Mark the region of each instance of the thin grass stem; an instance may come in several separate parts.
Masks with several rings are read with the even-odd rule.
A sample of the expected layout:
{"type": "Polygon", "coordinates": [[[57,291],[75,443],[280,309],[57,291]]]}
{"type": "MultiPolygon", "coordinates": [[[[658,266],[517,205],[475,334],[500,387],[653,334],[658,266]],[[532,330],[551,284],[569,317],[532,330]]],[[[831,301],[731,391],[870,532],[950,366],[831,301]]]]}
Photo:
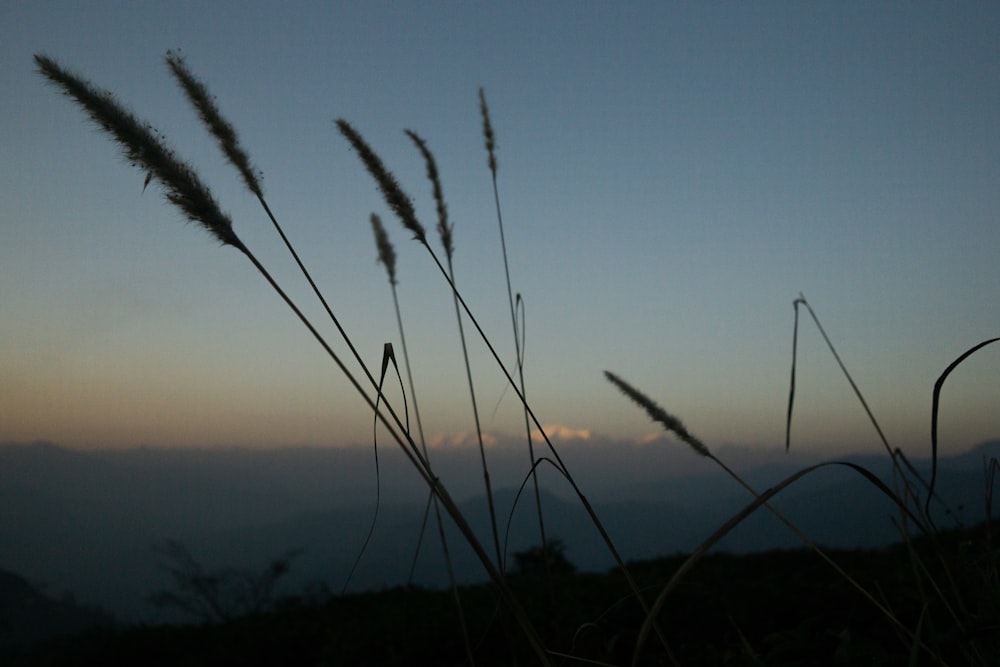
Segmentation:
{"type": "MultiPolygon", "coordinates": [[[[396,271],[396,253],[381,220],[377,214],[372,213],[370,219],[378,252],[378,260],[386,269],[391,290],[409,388],[421,447],[426,461],[431,463],[425,437],[411,368],[398,295],[396,271]]],[[[434,494],[430,492],[423,516],[408,581],[412,582],[430,511],[433,506],[447,574],[457,612],[465,650],[470,665],[476,665],[470,643],[466,618],[460,595],[438,500],[434,494]]]]}
{"type": "MultiPolygon", "coordinates": [[[[462,316],[457,299],[453,299],[465,370],[484,480],[485,492],[498,567],[503,568],[494,497],[485,448],[481,423],[462,316]]],[[[406,133],[424,157],[428,178],[431,182],[438,215],[437,227],[442,245],[445,252],[449,276],[454,284],[455,278],[453,258],[454,250],[452,227],[449,223],[438,171],[435,160],[424,139],[409,129],[406,133]]]]}
{"type": "MultiPolygon", "coordinates": [[[[484,142],[488,158],[487,163],[490,171],[496,215],[499,231],[507,292],[515,347],[515,356],[521,397],[526,399],[526,386],[524,376],[524,351],[518,329],[518,321],[510,274],[509,264],[498,185],[495,136],[484,91],[480,86],[478,91],[483,130],[484,142]]],[[[542,553],[548,553],[544,516],[536,466],[532,465],[532,480],[542,553]]],[[[524,415],[525,431],[530,463],[535,462],[535,455],[531,425],[526,409],[524,415]]],[[[547,579],[549,586],[550,600],[554,600],[554,592],[551,587],[551,573],[547,557],[545,563],[547,579]]],[[[518,302],[523,304],[518,293],[518,302]]]]}

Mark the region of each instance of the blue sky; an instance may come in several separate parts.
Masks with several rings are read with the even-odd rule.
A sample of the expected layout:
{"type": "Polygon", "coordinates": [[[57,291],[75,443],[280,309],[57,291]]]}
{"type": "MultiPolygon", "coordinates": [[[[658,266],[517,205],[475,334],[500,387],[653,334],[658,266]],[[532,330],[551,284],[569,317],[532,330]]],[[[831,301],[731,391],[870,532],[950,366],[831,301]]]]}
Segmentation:
{"type": "MultiPolygon", "coordinates": [[[[499,182],[513,286],[527,302],[527,394],[542,422],[599,438],[640,439],[657,429],[603,379],[610,368],[648,393],[707,443],[774,447],[783,442],[795,297],[802,291],[812,304],[894,445],[926,452],[932,383],[951,360],[980,340],[1000,334],[997,261],[1000,240],[1000,10],[992,3],[446,3],[1,3],[0,10],[0,441],[53,440],[73,447],[360,444],[371,440],[372,416],[323,353],[243,257],[182,220],[84,117],[35,72],[31,55],[41,51],[107,89],[165,134],[178,153],[197,167],[247,243],[319,322],[321,316],[258,206],[222,159],[166,70],[162,56],[173,47],[208,85],[262,172],[267,199],[365,358],[377,368],[384,342],[398,340],[388,283],[376,261],[368,214],[382,214],[399,255],[400,299],[425,431],[448,442],[473,428],[451,297],[428,256],[393,219],[332,121],[343,116],[362,132],[409,192],[426,227],[436,222],[421,158],[401,131],[410,127],[425,137],[437,158],[455,231],[457,283],[507,362],[514,359],[497,225],[478,112],[477,88],[485,87],[498,140],[499,182]]],[[[801,448],[871,449],[876,437],[814,326],[802,319],[795,438],[801,448]]],[[[950,377],[942,406],[942,448],[957,452],[998,433],[1000,350],[986,348],[950,377]]],[[[518,405],[481,345],[469,338],[484,428],[502,438],[524,428],[518,405]]]]}

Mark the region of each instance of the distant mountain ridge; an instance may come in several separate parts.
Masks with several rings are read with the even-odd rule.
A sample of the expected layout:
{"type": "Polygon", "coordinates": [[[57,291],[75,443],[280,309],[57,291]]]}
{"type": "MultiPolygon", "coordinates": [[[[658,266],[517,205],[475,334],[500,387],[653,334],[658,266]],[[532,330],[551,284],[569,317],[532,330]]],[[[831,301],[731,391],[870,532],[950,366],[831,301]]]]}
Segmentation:
{"type": "MultiPolygon", "coordinates": [[[[127,620],[156,620],[145,596],[170,585],[152,548],[170,538],[182,542],[208,567],[231,565],[255,569],[292,548],[306,549],[294,562],[286,591],[293,592],[313,581],[339,592],[369,530],[373,511],[371,452],[315,450],[141,450],[82,452],[44,444],[0,446],[0,567],[107,609],[127,620]]],[[[723,473],[678,447],[678,465],[655,464],[674,473],[656,478],[656,469],[644,464],[631,484],[609,482],[613,458],[661,456],[656,449],[646,453],[605,451],[594,448],[577,454],[582,487],[625,559],[640,559],[691,550],[752,498],[723,473]],[[596,459],[592,471],[583,453],[596,459]]],[[[830,466],[806,477],[777,497],[775,504],[815,540],[830,547],[878,547],[895,540],[891,503],[869,483],[851,470],[830,466]]],[[[348,589],[375,589],[404,583],[411,568],[427,494],[405,463],[383,456],[382,503],[373,538],[348,589]]],[[[613,566],[607,550],[581,506],[558,479],[547,485],[543,497],[547,533],[567,545],[567,557],[583,570],[601,570],[613,566]]],[[[937,488],[958,518],[973,524],[985,516],[983,459],[1000,455],[1000,439],[939,461],[937,488]]],[[[739,552],[798,546],[795,536],[765,511],[759,511],[725,538],[719,548],[739,552]]],[[[507,557],[539,543],[532,494],[524,494],[512,515],[514,488],[503,485],[495,494],[503,538],[510,515],[507,557]]],[[[484,498],[476,492],[482,477],[456,474],[476,456],[435,454],[443,474],[459,478],[463,509],[489,552],[493,553],[484,498]]],[[[428,528],[414,572],[415,584],[443,587],[446,578],[436,528],[428,528]]],[[[760,491],[806,465],[801,458],[742,468],[740,472],[760,491]]],[[[483,569],[449,524],[448,537],[460,581],[481,581],[483,569]]],[[[523,460],[492,451],[498,479],[521,480],[523,460]]],[[[884,455],[848,457],[891,483],[890,466],[884,455]]],[[[944,527],[952,520],[937,506],[934,518],[944,527]]],[[[912,462],[928,478],[929,461],[912,462]]]]}

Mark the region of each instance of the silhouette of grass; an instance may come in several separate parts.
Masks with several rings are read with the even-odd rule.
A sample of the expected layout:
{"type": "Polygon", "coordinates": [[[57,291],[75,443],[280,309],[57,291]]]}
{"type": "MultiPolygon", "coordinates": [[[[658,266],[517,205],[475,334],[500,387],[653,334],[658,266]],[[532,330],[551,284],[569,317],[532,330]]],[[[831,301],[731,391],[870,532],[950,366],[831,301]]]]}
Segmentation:
{"type": "MultiPolygon", "coordinates": [[[[312,323],[232,230],[231,221],[222,214],[194,171],[175,158],[154,135],[147,124],[141,123],[114,100],[111,94],[98,89],[85,80],[66,71],[48,57],[38,55],[36,59],[40,72],[81,105],[95,121],[119,143],[132,163],[156,177],[164,185],[168,200],[179,207],[189,218],[200,223],[226,245],[231,245],[243,252],[320,344],[386,428],[445,507],[494,582],[507,608],[521,627],[527,640],[542,663],[549,664],[549,659],[530,621],[504,582],[502,574],[492,563],[466,519],[439,479],[434,476],[403,422],[381,394],[380,387],[355,350],[355,356],[378,393],[379,403],[369,395],[312,323]],[[379,407],[384,404],[389,416],[379,407]]],[[[362,141],[355,146],[377,177],[387,199],[404,222],[426,244],[423,232],[409,200],[375,154],[362,141]]],[[[349,137],[356,136],[345,122],[341,129],[349,137]]],[[[343,329],[337,325],[346,340],[351,341],[343,329]]],[[[285,235],[281,233],[290,250],[294,253],[285,235]]],[[[309,276],[303,265],[298,262],[304,273],[309,276]]]]}
{"type": "Polygon", "coordinates": [[[248,252],[233,230],[230,218],[222,212],[207,186],[202,182],[192,167],[178,158],[165,144],[160,133],[148,123],[143,122],[116,100],[112,93],[97,87],[60,66],[56,61],[39,53],[34,58],[40,72],[51,82],[60,87],[65,94],[79,104],[92,119],[118,143],[127,161],[158,181],[164,190],[164,196],[190,220],[198,223],[221,243],[248,252]]]}
{"type": "MultiPolygon", "coordinates": [[[[993,484],[999,466],[995,460],[986,464],[986,556],[970,563],[955,557],[930,518],[937,472],[937,430],[940,392],[948,375],[975,352],[1000,338],[984,340],[956,358],[939,377],[933,391],[930,481],[923,481],[898,449],[893,449],[808,301],[801,295],[795,301],[792,367],[786,423],[786,449],[790,447],[795,388],[799,306],[805,306],[870,419],[894,465],[893,489],[865,467],[846,461],[829,461],[805,468],[759,493],[722,461],[678,419],[615,373],[605,372],[607,380],[698,455],[712,460],[754,497],[752,501],[712,533],[700,546],[652,585],[660,591],[652,605],[572,475],[526,399],[523,371],[523,341],[516,309],[510,277],[497,182],[496,140],[484,92],[479,90],[484,139],[496,206],[515,343],[518,382],[514,379],[456,285],[453,267],[454,241],[437,166],[424,139],[410,130],[406,133],[424,157],[438,215],[438,231],[445,254],[447,269],[428,241],[410,197],[353,125],[340,118],[335,124],[373,178],[387,205],[431,256],[454,298],[478,434],[495,550],[495,563],[431,466],[420,420],[396,291],[395,251],[377,215],[371,218],[380,260],[387,270],[404,349],[410,394],[417,417],[420,444],[381,389],[388,361],[393,360],[388,343],[380,379],[375,378],[307,270],[264,198],[261,172],[253,166],[232,125],[222,115],[206,86],[195,77],[179,53],[167,52],[166,64],[219,147],[263,208],[366,377],[367,387],[352,373],[314,325],[233,230],[233,225],[192,167],[177,157],[156,130],[136,117],[110,94],[60,66],[53,58],[39,54],[34,57],[40,73],[74,101],[117,144],[128,161],[161,187],[167,200],[221,243],[243,253],[327,353],[424,480],[436,508],[443,507],[483,566],[495,594],[520,629],[531,655],[541,664],[576,658],[572,652],[547,646],[536,629],[538,623],[520,601],[533,596],[534,588],[514,590],[503,570],[504,564],[462,322],[468,319],[523,407],[531,462],[521,489],[531,480],[534,484],[543,554],[548,552],[536,472],[541,464],[551,465],[572,489],[617,564],[619,574],[642,613],[634,618],[628,660],[637,665],[651,657],[644,645],[650,633],[658,635],[662,651],[655,660],[679,664],[659,619],[669,598],[717,542],[759,508],[766,507],[830,567],[837,578],[887,621],[912,665],[924,660],[947,665],[944,655],[957,651],[972,664],[997,664],[997,643],[985,635],[998,630],[998,605],[989,602],[991,593],[999,592],[997,560],[990,531],[993,484]],[[826,466],[848,466],[898,506],[903,548],[899,569],[907,568],[920,609],[918,616],[903,618],[890,598],[858,580],[770,504],[772,498],[811,473],[826,466]],[[536,427],[549,455],[535,456],[531,426],[536,427]],[[987,592],[980,600],[970,589],[987,592]],[[911,524],[918,529],[916,537],[908,531],[911,524]]],[[[753,656],[756,650],[739,625],[734,625],[745,654],[753,656]]],[[[475,652],[463,628],[464,657],[472,663],[475,652]]],[[[551,600],[555,577],[551,571],[545,578],[551,600]]]]}

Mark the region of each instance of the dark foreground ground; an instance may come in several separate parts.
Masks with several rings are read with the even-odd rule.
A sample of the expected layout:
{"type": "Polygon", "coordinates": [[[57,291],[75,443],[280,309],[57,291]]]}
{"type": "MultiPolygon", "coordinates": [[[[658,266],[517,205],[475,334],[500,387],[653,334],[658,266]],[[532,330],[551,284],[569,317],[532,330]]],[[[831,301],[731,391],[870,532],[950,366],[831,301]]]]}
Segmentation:
{"type": "MultiPolygon", "coordinates": [[[[828,554],[900,620],[904,631],[811,551],[779,551],[742,556],[713,554],[702,559],[668,598],[658,619],[661,638],[652,634],[639,654],[638,664],[698,665],[942,665],[931,653],[950,665],[1000,665],[1000,593],[998,552],[983,525],[974,529],[943,533],[935,543],[917,542],[915,552],[903,544],[879,551],[833,551],[828,554]]],[[[359,665],[467,665],[470,652],[476,665],[538,664],[518,627],[488,586],[464,587],[460,593],[467,631],[464,635],[452,592],[414,589],[331,597],[320,602],[286,599],[272,611],[217,624],[96,629],[22,647],[7,647],[0,655],[0,663],[14,667],[137,664],[152,666],[359,665]]],[[[509,575],[510,585],[543,640],[553,665],[630,664],[644,615],[620,573],[555,575],[552,579],[530,572],[509,575]]],[[[630,564],[630,570],[651,604],[685,558],[678,556],[630,564]]]]}

